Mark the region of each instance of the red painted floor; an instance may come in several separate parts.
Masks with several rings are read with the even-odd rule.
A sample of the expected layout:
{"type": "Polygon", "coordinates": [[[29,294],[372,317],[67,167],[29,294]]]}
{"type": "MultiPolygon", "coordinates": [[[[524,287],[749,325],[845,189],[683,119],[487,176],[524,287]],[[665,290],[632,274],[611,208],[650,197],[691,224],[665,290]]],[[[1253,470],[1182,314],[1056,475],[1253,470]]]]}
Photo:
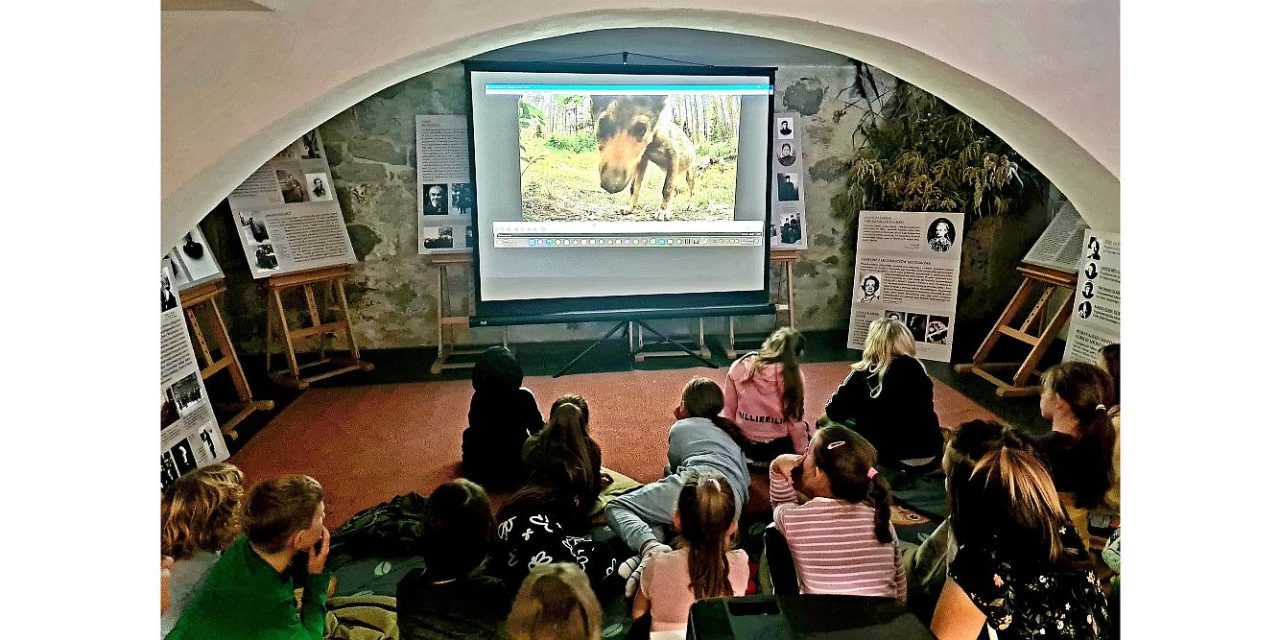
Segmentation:
{"type": "MultiPolygon", "coordinates": [[[[411,490],[427,495],[438,484],[460,476],[460,446],[471,394],[470,380],[404,384],[309,389],[244,446],[230,461],[245,471],[249,483],[284,473],[304,473],[314,477],[324,485],[328,527],[335,528],[359,510],[411,490]]],[[[665,462],[666,433],[683,386],[693,376],[708,376],[721,382],[726,370],[686,369],[569,375],[561,378],[529,377],[524,382],[535,394],[544,413],[555,398],[569,392],[582,394],[590,403],[592,436],[602,447],[604,465],[644,482],[657,479],[665,462]]],[[[802,364],[807,381],[806,412],[811,423],[820,415],[826,402],[848,372],[847,362],[802,364]]],[[[996,416],[951,388],[935,381],[935,406],[943,426],[954,426],[971,419],[997,420],[996,416]]]]}

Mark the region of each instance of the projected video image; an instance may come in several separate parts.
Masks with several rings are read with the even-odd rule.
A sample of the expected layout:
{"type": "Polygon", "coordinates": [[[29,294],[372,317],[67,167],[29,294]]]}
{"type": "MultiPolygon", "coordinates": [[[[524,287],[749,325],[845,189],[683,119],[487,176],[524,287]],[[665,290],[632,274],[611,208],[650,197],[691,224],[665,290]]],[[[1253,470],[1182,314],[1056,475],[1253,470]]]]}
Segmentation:
{"type": "Polygon", "coordinates": [[[574,95],[543,92],[522,94],[519,104],[522,211],[524,221],[705,221],[734,219],[740,109],[740,96],[720,93],[663,95],[574,95]]]}

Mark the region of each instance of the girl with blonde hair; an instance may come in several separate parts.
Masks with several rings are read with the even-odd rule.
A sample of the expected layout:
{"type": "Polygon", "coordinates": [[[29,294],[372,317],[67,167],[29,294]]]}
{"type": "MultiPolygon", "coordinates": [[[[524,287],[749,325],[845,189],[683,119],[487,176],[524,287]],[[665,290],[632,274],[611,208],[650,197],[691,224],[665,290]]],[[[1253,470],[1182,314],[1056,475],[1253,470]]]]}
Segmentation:
{"type": "Polygon", "coordinates": [[[553,563],[535,566],[523,582],[515,599],[506,625],[507,635],[510,640],[600,640],[603,617],[602,610],[585,574],[578,566],[568,563],[553,563]]]}
{"type": "Polygon", "coordinates": [[[242,533],[242,504],[245,494],[243,473],[234,465],[219,463],[197,469],[178,478],[163,491],[161,505],[161,555],[173,557],[174,562],[169,571],[170,607],[161,615],[161,637],[172,629],[193,597],[200,589],[208,572],[218,560],[222,551],[242,533]]]}
{"type": "Polygon", "coordinates": [[[889,465],[911,469],[931,468],[939,463],[942,450],[942,437],[939,421],[934,409],[933,384],[923,365],[916,357],[915,341],[908,327],[898,319],[885,318],[872,321],[866,338],[862,359],[851,366],[851,372],[827,403],[825,414],[829,419],[847,426],[868,440],[879,454],[879,459],[889,465]]]}
{"type": "Polygon", "coordinates": [[[745,452],[750,460],[767,464],[779,455],[804,452],[808,445],[810,435],[804,416],[805,379],[799,367],[799,358],[803,355],[805,340],[801,333],[790,327],[784,327],[776,331],[765,340],[760,351],[748,353],[731,365],[725,381],[724,416],[736,422],[749,442],[745,452]]]}

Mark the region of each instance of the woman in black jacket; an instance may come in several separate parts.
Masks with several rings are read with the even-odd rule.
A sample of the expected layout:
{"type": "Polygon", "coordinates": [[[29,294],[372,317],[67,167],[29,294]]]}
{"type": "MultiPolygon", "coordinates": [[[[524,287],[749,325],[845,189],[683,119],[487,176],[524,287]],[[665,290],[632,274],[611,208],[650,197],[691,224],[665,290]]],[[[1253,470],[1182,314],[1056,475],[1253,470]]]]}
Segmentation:
{"type": "Polygon", "coordinates": [[[852,366],[852,371],[828,402],[825,413],[829,419],[845,424],[870,441],[876,448],[880,459],[893,466],[921,469],[938,465],[942,449],[942,436],[938,419],[934,410],[933,383],[920,361],[915,358],[915,341],[909,329],[900,320],[885,318],[871,322],[862,359],[852,366]]]}

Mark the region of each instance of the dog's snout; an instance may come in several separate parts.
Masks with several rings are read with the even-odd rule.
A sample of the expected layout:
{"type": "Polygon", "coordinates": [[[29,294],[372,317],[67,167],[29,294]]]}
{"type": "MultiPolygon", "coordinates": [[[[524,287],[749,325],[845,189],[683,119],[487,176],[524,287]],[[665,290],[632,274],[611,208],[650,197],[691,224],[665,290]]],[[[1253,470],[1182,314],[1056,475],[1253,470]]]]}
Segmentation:
{"type": "Polygon", "coordinates": [[[600,172],[601,180],[601,186],[607,193],[617,193],[623,190],[627,186],[630,177],[624,169],[602,165],[600,172]]]}

